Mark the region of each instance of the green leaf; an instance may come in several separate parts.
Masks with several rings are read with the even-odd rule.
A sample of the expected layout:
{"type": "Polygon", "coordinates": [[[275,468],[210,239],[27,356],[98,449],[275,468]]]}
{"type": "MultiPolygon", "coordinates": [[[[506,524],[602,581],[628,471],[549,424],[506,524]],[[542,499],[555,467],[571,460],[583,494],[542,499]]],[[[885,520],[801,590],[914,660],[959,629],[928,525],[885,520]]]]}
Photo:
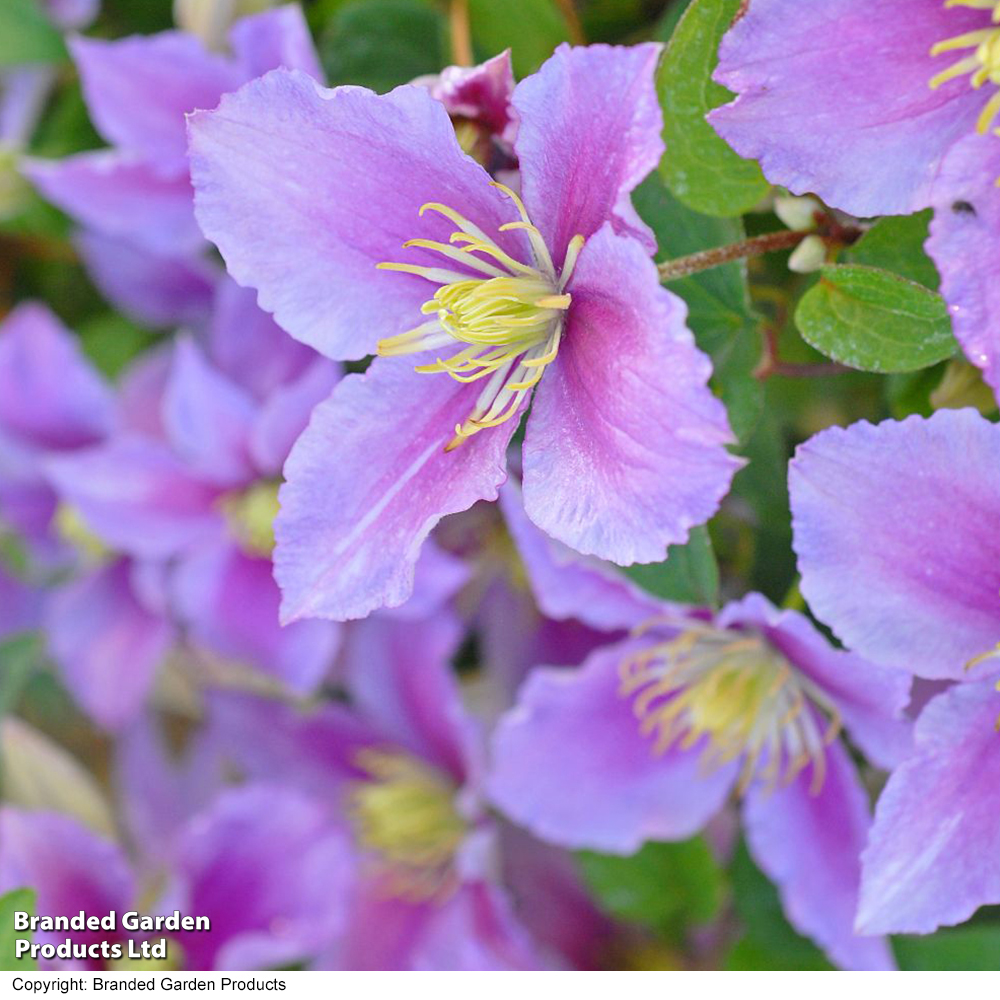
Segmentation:
{"type": "Polygon", "coordinates": [[[0,642],[0,718],[12,709],[17,702],[30,675],[42,659],[42,641],[37,633],[19,633],[0,642]]]}
{"type": "Polygon", "coordinates": [[[936,266],[923,249],[928,236],[932,211],[928,210],[909,216],[891,216],[882,218],[853,246],[843,253],[843,262],[867,265],[890,271],[923,285],[935,291],[939,288],[940,278],[936,266]]]}
{"type": "Polygon", "coordinates": [[[319,39],[319,52],[331,86],[351,83],[384,92],[420,76],[437,72],[445,62],[445,25],[440,13],[420,0],[354,0],[339,9],[319,39]]]}
{"type": "Polygon", "coordinates": [[[883,373],[911,371],[934,364],[952,355],[956,349],[949,316],[943,299],[922,285],[886,271],[858,265],[832,265],[824,268],[819,281],[800,299],[795,316],[796,324],[804,339],[828,357],[856,369],[883,373]]]}
{"type": "Polygon", "coordinates": [[[637,564],[625,568],[624,572],[636,583],[654,595],[666,600],[708,607],[717,607],[719,599],[719,572],[711,540],[706,527],[702,525],[692,529],[686,544],[672,546],[668,549],[666,561],[656,564],[637,564]]]}
{"type": "Polygon", "coordinates": [[[129,362],[154,342],[153,337],[121,315],[114,313],[105,313],[89,319],[78,327],[79,335],[85,353],[104,374],[110,377],[116,377],[129,362]]]}
{"type": "MultiPolygon", "coordinates": [[[[749,303],[745,266],[740,262],[734,262],[667,283],[667,287],[685,300],[689,309],[688,323],[695,334],[700,347],[712,356],[714,370],[713,383],[726,406],[734,433],[743,442],[751,433],[761,413],[763,394],[761,385],[753,373],[761,357],[760,319],[749,303]]],[[[694,252],[738,242],[746,236],[740,220],[706,216],[693,211],[676,199],[664,185],[661,178],[654,173],[634,193],[633,200],[639,215],[653,228],[659,247],[658,260],[680,257],[694,252]]]]}
{"type": "Polygon", "coordinates": [[[723,894],[723,874],[706,843],[700,837],[677,843],[646,843],[635,855],[624,857],[579,851],[577,858],[584,882],[599,905],[613,917],[660,930],[670,929],[679,925],[702,924],[711,920],[718,912],[723,894]]]}
{"type": "Polygon", "coordinates": [[[0,68],[23,64],[57,62],[65,58],[66,52],[61,35],[45,16],[37,0],[1,0],[0,5],[0,68]]]}
{"type": "Polygon", "coordinates": [[[515,74],[521,77],[535,71],[559,44],[569,40],[569,30],[555,0],[470,0],[469,7],[470,28],[475,46],[483,56],[493,56],[510,47],[515,74]]]}
{"type": "Polygon", "coordinates": [[[15,959],[15,947],[18,940],[31,938],[30,934],[14,932],[14,912],[26,912],[33,916],[35,912],[35,894],[33,890],[22,888],[8,892],[0,897],[0,971],[8,972],[15,971],[37,971],[37,964],[35,960],[28,958],[15,959]]]}
{"type": "Polygon", "coordinates": [[[821,951],[809,941],[798,934],[789,924],[783,913],[777,891],[754,864],[745,846],[742,842],[729,869],[735,907],[744,927],[744,934],[726,958],[725,969],[733,970],[828,970],[832,967],[821,951]]]}
{"type": "Polygon", "coordinates": [[[665,121],[664,134],[666,152],[660,164],[660,172],[673,193],[690,208],[709,215],[737,216],[753,207],[768,193],[770,186],[755,162],[742,159],[732,150],[704,118],[708,112],[732,99],[733,95],[710,78],[716,66],[719,43],[738,11],[741,0],[694,0],[683,15],[664,54],[657,76],[657,86],[665,121]]]}
{"type": "Polygon", "coordinates": [[[893,944],[899,967],[905,971],[996,971],[1000,966],[1000,926],[969,926],[945,929],[927,937],[899,937],[894,939],[893,944]]]}

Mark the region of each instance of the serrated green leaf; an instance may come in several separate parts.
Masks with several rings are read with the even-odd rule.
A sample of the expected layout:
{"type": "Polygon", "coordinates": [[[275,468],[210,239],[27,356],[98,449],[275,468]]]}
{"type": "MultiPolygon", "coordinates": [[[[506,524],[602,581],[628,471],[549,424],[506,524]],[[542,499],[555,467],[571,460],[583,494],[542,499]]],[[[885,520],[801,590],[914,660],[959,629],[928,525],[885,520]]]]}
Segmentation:
{"type": "Polygon", "coordinates": [[[940,284],[940,276],[934,263],[924,250],[924,244],[928,236],[932,210],[928,210],[909,216],[892,216],[879,219],[856,244],[843,252],[842,262],[872,266],[890,271],[937,291],[940,284]]]}
{"type": "Polygon", "coordinates": [[[568,26],[555,0],[469,0],[470,27],[475,48],[482,56],[493,56],[510,47],[514,71],[520,78],[536,70],[560,43],[570,40],[568,26]]]}
{"type": "Polygon", "coordinates": [[[897,937],[892,941],[900,969],[906,971],[1000,971],[1000,926],[970,926],[946,929],[925,937],[897,937]]]}
{"type": "Polygon", "coordinates": [[[913,371],[936,363],[952,355],[956,349],[947,308],[942,298],[922,285],[886,271],[859,265],[832,265],[824,268],[819,281],[800,299],[794,319],[804,339],[815,348],[834,360],[859,370],[883,373],[913,371]]]}
{"type": "Polygon", "coordinates": [[[321,36],[318,44],[321,60],[331,85],[356,84],[384,93],[419,76],[437,72],[445,62],[445,23],[439,12],[420,0],[353,0],[336,11],[321,36]]]}
{"type": "Polygon", "coordinates": [[[1,0],[0,5],[0,68],[25,64],[58,62],[67,56],[61,35],[45,16],[37,0],[1,0]]]}
{"type": "Polygon", "coordinates": [[[27,933],[17,933],[14,929],[14,912],[26,912],[33,916],[35,912],[35,892],[26,888],[21,888],[0,895],[0,971],[6,972],[17,971],[33,971],[37,969],[36,961],[29,958],[15,958],[16,941],[25,939],[30,940],[31,935],[27,933]]]}
{"type": "Polygon", "coordinates": [[[692,529],[687,544],[670,546],[665,561],[657,564],[638,564],[625,568],[624,572],[637,584],[656,596],[666,600],[708,607],[717,607],[719,598],[719,570],[709,534],[706,527],[702,525],[692,529]]]}
{"type": "Polygon", "coordinates": [[[599,905],[611,916],[659,930],[673,926],[706,923],[715,916],[720,906],[723,890],[723,874],[703,838],[697,837],[687,841],[672,843],[646,843],[636,854],[626,857],[587,852],[578,852],[577,859],[585,883],[599,905]]]}
{"type": "Polygon", "coordinates": [[[757,163],[740,158],[715,131],[705,118],[708,112],[732,99],[733,95],[710,78],[718,62],[719,43],[738,11],[741,0],[694,0],[683,15],[666,49],[657,74],[657,87],[664,115],[666,152],[661,162],[660,172],[671,191],[691,209],[713,216],[736,216],[754,207],[771,189],[757,163]]]}
{"type": "MultiPolygon", "coordinates": [[[[762,386],[753,374],[761,357],[760,318],[752,308],[748,297],[745,267],[739,261],[670,282],[666,286],[685,300],[689,308],[688,322],[700,346],[713,360],[713,383],[726,406],[734,433],[743,442],[751,433],[760,415],[763,397],[762,386]]],[[[659,247],[658,260],[680,257],[694,252],[738,242],[746,236],[740,220],[707,216],[690,210],[669,192],[658,175],[651,175],[634,193],[633,200],[639,215],[653,228],[659,247]]]]}

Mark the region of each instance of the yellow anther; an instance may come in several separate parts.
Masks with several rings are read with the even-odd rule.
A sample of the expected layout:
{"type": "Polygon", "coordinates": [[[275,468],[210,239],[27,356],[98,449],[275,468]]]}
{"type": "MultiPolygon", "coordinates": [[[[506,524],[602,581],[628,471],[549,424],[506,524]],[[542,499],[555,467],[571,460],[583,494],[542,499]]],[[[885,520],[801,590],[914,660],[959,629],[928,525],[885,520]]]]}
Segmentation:
{"type": "Polygon", "coordinates": [[[245,490],[227,494],[220,499],[219,504],[232,534],[246,553],[250,555],[269,558],[273,552],[275,541],[273,523],[279,511],[278,492],[280,483],[264,479],[245,490]]]}
{"type": "Polygon", "coordinates": [[[578,235],[569,243],[562,271],[557,273],[542,234],[529,218],[519,195],[501,183],[491,182],[513,202],[521,218],[499,226],[500,232],[517,231],[525,232],[533,259],[529,264],[514,258],[475,224],[447,205],[430,201],[421,207],[420,216],[433,211],[457,226],[447,244],[437,240],[411,239],[403,247],[436,253],[449,260],[449,268],[390,262],[378,264],[379,268],[415,275],[438,285],[436,293],[419,307],[422,315],[434,318],[378,343],[378,354],[384,356],[443,351],[432,360],[414,367],[421,374],[446,374],[462,384],[483,380],[484,386],[470,413],[444,448],[450,452],[477,431],[501,424],[519,414],[528,394],[557,355],[565,319],[573,298],[566,290],[584,240],[578,235]]]}
{"type": "MultiPolygon", "coordinates": [[[[933,90],[956,78],[968,76],[971,87],[978,89],[988,82],[1000,87],[1000,27],[992,26],[972,31],[943,40],[931,48],[930,55],[935,56],[952,51],[973,50],[931,78],[929,85],[933,90]]],[[[962,7],[978,9],[991,12],[990,24],[1000,25],[1000,0],[945,0],[945,8],[962,7]]],[[[980,134],[985,134],[990,128],[1000,111],[1000,89],[986,103],[977,121],[976,128],[980,134]]]]}
{"type": "Polygon", "coordinates": [[[455,788],[446,776],[411,755],[400,751],[366,748],[358,752],[355,763],[368,777],[353,783],[348,792],[348,811],[357,841],[361,847],[371,852],[378,869],[387,879],[387,887],[396,895],[416,901],[438,896],[448,888],[453,875],[451,863],[467,831],[467,824],[457,810],[454,802],[455,788]]]}
{"type": "Polygon", "coordinates": [[[707,772],[741,759],[739,787],[743,791],[753,780],[763,780],[770,788],[793,781],[805,767],[812,765],[811,793],[819,794],[826,775],[826,749],[840,731],[840,716],[830,700],[761,635],[692,624],[678,636],[630,657],[621,666],[620,696],[630,698],[642,733],[654,740],[654,752],[663,753],[675,746],[687,751],[702,743],[701,760],[707,772]]]}

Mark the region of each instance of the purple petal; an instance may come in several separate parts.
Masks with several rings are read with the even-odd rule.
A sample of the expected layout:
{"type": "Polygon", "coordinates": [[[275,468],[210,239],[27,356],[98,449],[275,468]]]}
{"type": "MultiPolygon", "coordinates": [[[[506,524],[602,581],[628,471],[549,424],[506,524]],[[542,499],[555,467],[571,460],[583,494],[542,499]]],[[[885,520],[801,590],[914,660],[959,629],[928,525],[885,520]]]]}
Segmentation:
{"type": "Polygon", "coordinates": [[[328,702],[305,710],[256,697],[225,694],[212,697],[211,724],[228,755],[242,771],[256,780],[288,783],[314,796],[333,802],[343,802],[347,784],[363,777],[364,773],[357,764],[358,750],[375,745],[385,745],[385,738],[364,719],[344,705],[328,702]]]}
{"type": "Polygon", "coordinates": [[[384,610],[381,615],[400,621],[419,621],[437,616],[445,612],[446,606],[469,581],[472,573],[471,567],[463,560],[446,552],[429,539],[423,545],[415,567],[413,595],[403,604],[397,608],[384,610]]]}
{"type": "Polygon", "coordinates": [[[838,741],[827,748],[825,778],[820,793],[812,793],[813,767],[806,768],[791,785],[770,791],[758,784],[749,788],[744,801],[744,820],[748,844],[758,865],[777,884],[788,919],[799,931],[815,939],[838,965],[850,969],[892,969],[895,965],[886,940],[857,936],[853,928],[860,878],[860,859],[870,824],[868,800],[850,757],[838,741]]]}
{"type": "Polygon", "coordinates": [[[507,524],[529,577],[533,593],[544,616],[559,620],[575,619],[597,629],[608,632],[630,628],[663,612],[663,605],[629,581],[623,574],[594,558],[583,556],[543,533],[525,516],[519,489],[511,480],[501,489],[500,504],[507,524]]]}
{"type": "Polygon", "coordinates": [[[472,407],[477,390],[444,376],[414,373],[409,360],[377,359],[364,375],[349,375],[338,384],[329,400],[315,409],[310,425],[294,447],[285,468],[287,482],[280,492],[281,512],[276,521],[276,576],[284,594],[282,613],[286,620],[315,616],[344,620],[363,616],[378,607],[400,605],[412,591],[415,565],[422,543],[442,516],[466,509],[480,499],[496,499],[498,485],[504,480],[505,449],[518,421],[474,435],[459,448],[447,453],[444,448],[472,407]]]}
{"type": "Polygon", "coordinates": [[[107,444],[50,460],[47,464],[50,479],[60,496],[75,507],[91,530],[112,546],[141,557],[157,558],[171,555],[185,547],[218,536],[223,524],[217,504],[221,491],[191,474],[187,467],[165,446],[153,440],[131,435],[115,439],[107,444]]]}
{"type": "Polygon", "coordinates": [[[116,737],[114,786],[132,842],[141,845],[143,866],[163,869],[169,865],[171,850],[180,830],[193,814],[207,805],[223,786],[225,775],[218,750],[204,733],[194,735],[178,755],[150,716],[143,716],[116,737]]]}
{"type": "Polygon", "coordinates": [[[46,611],[46,630],[51,654],[60,666],[64,681],[76,700],[94,719],[107,728],[117,728],[135,717],[151,688],[157,670],[173,639],[173,630],[161,616],[152,613],[137,600],[131,581],[131,566],[126,560],[119,561],[66,584],[51,596],[46,611]]]}
{"type": "Polygon", "coordinates": [[[929,53],[935,43],[988,25],[990,18],[981,11],[903,0],[883,0],[875,9],[856,0],[833,0],[807,6],[793,0],[755,0],[723,40],[716,79],[739,95],[736,101],[712,112],[709,120],[742,157],[759,159],[768,179],[799,194],[813,192],[832,205],[858,215],[907,214],[930,204],[930,193],[943,158],[952,144],[975,130],[976,120],[988,98],[985,90],[973,91],[966,76],[931,91],[929,80],[955,61],[953,52],[933,59],[929,53]]]}
{"type": "Polygon", "coordinates": [[[795,545],[802,577],[802,591],[813,610],[849,648],[872,661],[929,678],[962,678],[968,659],[994,648],[1000,637],[1000,540],[980,528],[1000,518],[1000,429],[971,410],[943,411],[927,419],[915,417],[873,426],[865,422],[824,431],[799,448],[789,474],[795,545]]]}
{"type": "Polygon", "coordinates": [[[445,903],[432,911],[409,957],[408,967],[420,971],[521,971],[542,969],[541,960],[529,936],[514,914],[512,906],[499,887],[484,882],[464,886],[445,903]]]}
{"type": "Polygon", "coordinates": [[[991,682],[960,684],[931,701],[916,723],[916,752],[893,773],[877,805],[875,821],[863,859],[863,876],[858,926],[865,933],[930,933],[939,926],[962,923],[981,905],[1000,903],[1000,810],[997,797],[1000,786],[1000,741],[996,735],[1000,701],[991,682]]]}
{"type": "Polygon", "coordinates": [[[53,66],[28,64],[15,67],[5,67],[0,75],[0,142],[9,150],[21,150],[28,145],[43,113],[57,78],[57,72],[53,66]]]}
{"type": "MultiPolygon", "coordinates": [[[[0,894],[27,886],[37,892],[36,909],[37,914],[73,916],[82,910],[89,915],[102,916],[113,910],[121,913],[135,900],[133,878],[122,852],[117,845],[85,828],[76,819],[54,812],[30,812],[7,806],[0,810],[0,894]]],[[[107,932],[37,932],[36,942],[58,944],[70,936],[77,943],[93,943],[114,936],[107,932]]]]}
{"type": "Polygon", "coordinates": [[[464,118],[482,124],[492,135],[509,140],[516,129],[511,113],[511,100],[515,87],[510,51],[507,50],[476,66],[448,66],[439,75],[414,81],[426,86],[433,97],[442,102],[451,116],[464,118]]]}
{"type": "Polygon", "coordinates": [[[635,240],[617,237],[606,227],[585,245],[568,289],[574,297],[559,354],[536,391],[524,447],[524,503],[529,517],[548,534],[580,552],[623,564],[662,561],[668,545],[686,540],[690,528],[707,520],[716,510],[739,463],[723,446],[732,439],[723,405],[706,386],[712,368],[684,324],[685,308],[681,300],[660,286],[654,265],[635,240]]]}
{"type": "Polygon", "coordinates": [[[219,283],[211,324],[207,337],[206,350],[214,365],[231,379],[262,399],[277,389],[301,376],[317,358],[313,351],[294,340],[274,322],[272,317],[257,306],[255,293],[227,279],[219,283]]]}
{"type": "Polygon", "coordinates": [[[199,256],[167,257],[152,253],[135,244],[93,231],[84,231],[76,234],[74,241],[84,261],[90,276],[101,292],[110,302],[140,324],[156,326],[192,325],[200,326],[205,322],[211,306],[217,274],[213,266],[199,256]]]}
{"type": "Polygon", "coordinates": [[[174,575],[173,592],[177,613],[194,638],[222,657],[239,661],[277,678],[298,694],[307,694],[315,689],[331,666],[340,638],[338,627],[334,623],[314,621],[297,622],[282,629],[278,617],[280,594],[273,578],[271,560],[247,556],[228,543],[220,542],[213,545],[203,545],[182,559],[174,575]]]}
{"type": "Polygon", "coordinates": [[[167,435],[163,423],[163,400],[170,377],[173,360],[173,341],[165,341],[151,348],[137,356],[124,371],[119,382],[119,404],[122,417],[121,423],[124,431],[166,442],[167,435]]]}
{"type": "Polygon", "coordinates": [[[232,50],[247,79],[254,78],[279,67],[302,70],[322,83],[324,77],[302,9],[296,4],[285,4],[276,9],[243,18],[236,23],[229,34],[232,50]]]}
{"type": "Polygon", "coordinates": [[[926,249],[937,264],[942,280],[941,291],[948,303],[955,335],[969,360],[983,370],[986,381],[1000,394],[1000,331],[996,322],[1000,312],[1000,284],[993,280],[993,268],[981,266],[983,261],[996,260],[1000,249],[1000,206],[995,181],[1000,175],[1000,153],[992,135],[971,136],[958,144],[947,158],[934,190],[936,209],[926,249]]]}
{"type": "Polygon", "coordinates": [[[237,68],[221,56],[209,53],[194,36],[172,30],[149,36],[133,36],[112,41],[76,36],[69,45],[78,69],[90,115],[107,142],[147,158],[158,172],[184,175],[186,163],[185,115],[197,109],[213,109],[221,95],[236,88],[242,80],[237,68]]]}
{"type": "Polygon", "coordinates": [[[250,449],[257,468],[264,475],[277,477],[295,442],[305,429],[315,406],[327,398],[343,374],[340,366],[323,358],[316,357],[309,368],[288,384],[276,388],[261,407],[251,434],[250,449]]]}
{"type": "Polygon", "coordinates": [[[249,437],[257,412],[255,401],[246,391],[212,368],[202,352],[189,338],[177,341],[170,377],[163,400],[163,421],[171,444],[193,475],[220,486],[234,486],[247,483],[254,478],[254,469],[249,453],[249,437]]]}
{"type": "Polygon", "coordinates": [[[279,786],[253,785],[222,794],[211,808],[191,821],[177,849],[179,876],[186,891],[185,912],[209,917],[211,933],[182,933],[179,938],[189,970],[265,968],[291,964],[311,955],[339,931],[346,917],[346,894],[352,861],[345,837],[334,827],[324,809],[299,793],[279,786]]]}
{"type": "Polygon", "coordinates": [[[631,206],[630,193],[658,163],[664,148],[661,137],[662,117],[653,77],[662,46],[649,43],[630,47],[593,46],[582,49],[561,45],[539,71],[518,84],[512,101],[520,120],[515,146],[519,158],[524,200],[530,217],[543,235],[557,267],[562,265],[568,243],[577,233],[589,238],[610,220],[616,232],[637,236],[651,254],[656,248],[656,240],[631,206]]]}
{"type": "Polygon", "coordinates": [[[516,705],[498,724],[493,745],[493,768],[488,785],[492,799],[510,818],[544,840],[570,848],[588,848],[620,854],[634,853],[646,839],[675,840],[693,836],[721,807],[735,778],[735,763],[707,775],[702,773],[699,744],[688,750],[672,749],[661,755],[654,753],[654,740],[643,735],[630,703],[619,694],[619,668],[625,658],[645,646],[641,640],[631,640],[597,651],[578,669],[538,669],[525,682],[516,705]]]}
{"type": "Polygon", "coordinates": [[[131,241],[156,254],[170,256],[198,252],[204,245],[204,239],[195,222],[190,181],[185,173],[161,176],[153,172],[148,163],[129,153],[102,151],[78,154],[59,161],[30,160],[24,163],[23,171],[45,197],[86,227],[115,238],[131,241]]]}
{"type": "Polygon", "coordinates": [[[27,303],[19,306],[9,314],[0,327],[0,426],[7,433],[34,447],[56,450],[68,450],[98,441],[111,430],[115,417],[114,399],[110,388],[84,358],[77,341],[48,308],[39,304],[27,303]]]}
{"type": "Polygon", "coordinates": [[[347,686],[359,711],[388,741],[406,747],[450,774],[459,785],[473,777],[469,772],[478,751],[478,732],[464,707],[450,662],[461,638],[461,630],[453,617],[442,614],[423,623],[399,622],[377,615],[351,627],[348,637],[345,671],[347,686]]]}
{"type": "Polygon", "coordinates": [[[537,942],[580,969],[595,969],[600,967],[601,958],[614,934],[613,922],[599,910],[583,885],[572,854],[541,842],[515,827],[505,824],[501,831],[501,840],[504,885],[508,887],[520,918],[537,942]]]}
{"type": "Polygon", "coordinates": [[[0,564],[0,642],[14,634],[36,628],[39,622],[41,603],[41,594],[38,589],[30,587],[8,574],[0,564]]]}
{"type": "MultiPolygon", "coordinates": [[[[224,100],[216,113],[193,116],[190,123],[192,173],[196,190],[196,211],[204,232],[218,245],[235,280],[258,289],[260,305],[296,338],[334,359],[357,358],[373,352],[377,340],[412,328],[419,320],[419,307],[430,295],[428,282],[412,275],[375,270],[378,262],[401,261],[439,266],[440,256],[424,250],[402,251],[402,243],[416,237],[447,241],[455,226],[433,212],[418,216],[423,204],[442,201],[491,234],[517,216],[512,204],[492,187],[487,173],[459,149],[452,125],[442,105],[418,87],[402,87],[383,97],[354,86],[325,90],[303,73],[278,70],[252,82],[224,100]]],[[[530,259],[522,232],[498,234],[500,244],[521,259],[530,259]]]]}
{"type": "Polygon", "coordinates": [[[885,768],[894,766],[912,749],[911,726],[902,716],[909,702],[912,677],[908,672],[880,667],[846,651],[834,649],[805,616],[793,610],[779,610],[760,594],[752,593],[740,601],[729,604],[720,613],[715,623],[718,627],[757,626],[768,640],[831,699],[851,737],[872,761],[885,768]]]}

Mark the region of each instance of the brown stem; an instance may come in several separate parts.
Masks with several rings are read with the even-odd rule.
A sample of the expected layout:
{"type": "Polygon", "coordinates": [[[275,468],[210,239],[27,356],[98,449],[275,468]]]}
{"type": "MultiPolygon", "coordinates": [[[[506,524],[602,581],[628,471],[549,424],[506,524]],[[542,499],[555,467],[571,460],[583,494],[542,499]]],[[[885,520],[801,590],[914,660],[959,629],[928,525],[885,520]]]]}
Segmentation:
{"type": "Polygon", "coordinates": [[[835,362],[797,363],[783,361],[780,357],[778,328],[768,323],[764,328],[764,354],[754,373],[754,377],[761,381],[774,376],[797,378],[808,377],[823,377],[842,374],[853,370],[835,362]]]}
{"type": "Polygon", "coordinates": [[[684,277],[734,261],[771,252],[795,248],[810,233],[790,230],[781,230],[776,232],[763,234],[729,245],[698,252],[661,263],[658,267],[661,280],[666,281],[684,277]]]}
{"type": "Polygon", "coordinates": [[[558,5],[562,13],[567,24],[571,42],[575,45],[586,45],[586,38],[575,4],[574,0],[557,0],[558,5]]]}
{"type": "Polygon", "coordinates": [[[449,7],[449,21],[451,41],[452,63],[458,66],[471,66],[473,62],[473,56],[469,21],[468,0],[450,0],[449,7]]]}

